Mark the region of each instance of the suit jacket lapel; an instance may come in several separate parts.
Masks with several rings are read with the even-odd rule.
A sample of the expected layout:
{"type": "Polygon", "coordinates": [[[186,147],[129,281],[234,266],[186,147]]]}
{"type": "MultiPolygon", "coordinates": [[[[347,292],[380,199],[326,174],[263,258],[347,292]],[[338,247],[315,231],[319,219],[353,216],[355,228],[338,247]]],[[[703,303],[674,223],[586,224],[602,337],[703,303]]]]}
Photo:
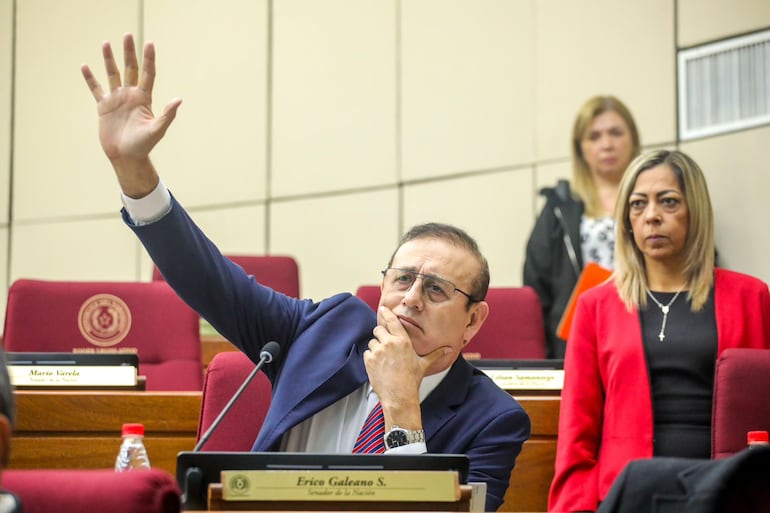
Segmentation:
{"type": "Polygon", "coordinates": [[[456,415],[455,407],[465,402],[473,372],[472,366],[461,356],[454,363],[445,377],[439,384],[425,399],[422,404],[422,417],[423,425],[426,435],[426,441],[429,442],[432,437],[442,426],[456,415]]]}
{"type": "Polygon", "coordinates": [[[253,449],[257,451],[277,450],[280,439],[288,430],[338,400],[352,392],[368,380],[363,360],[362,349],[359,345],[355,345],[350,350],[343,364],[335,370],[331,368],[331,374],[321,383],[304,380],[301,374],[292,370],[282,369],[288,372],[287,376],[301,376],[296,386],[283,384],[278,387],[280,396],[269,411],[253,449]]]}

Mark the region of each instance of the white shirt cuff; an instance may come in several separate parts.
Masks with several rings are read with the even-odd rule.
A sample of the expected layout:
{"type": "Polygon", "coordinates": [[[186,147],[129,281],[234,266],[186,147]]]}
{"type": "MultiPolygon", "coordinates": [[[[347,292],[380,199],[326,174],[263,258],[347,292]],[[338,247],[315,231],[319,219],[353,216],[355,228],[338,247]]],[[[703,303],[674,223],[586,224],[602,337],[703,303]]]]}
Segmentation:
{"type": "Polygon", "coordinates": [[[401,446],[386,450],[384,454],[423,454],[428,452],[426,443],[422,442],[418,442],[401,446]]]}
{"type": "Polygon", "coordinates": [[[136,226],[150,224],[164,217],[171,210],[171,194],[160,179],[155,189],[147,195],[138,199],[130,198],[121,192],[121,200],[129,216],[136,226]]]}

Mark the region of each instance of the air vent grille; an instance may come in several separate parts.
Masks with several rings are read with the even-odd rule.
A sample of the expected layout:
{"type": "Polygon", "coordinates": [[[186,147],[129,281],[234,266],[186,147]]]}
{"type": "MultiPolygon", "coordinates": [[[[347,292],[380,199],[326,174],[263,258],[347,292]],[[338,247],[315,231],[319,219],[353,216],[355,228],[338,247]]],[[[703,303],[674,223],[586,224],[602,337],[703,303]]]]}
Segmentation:
{"type": "Polygon", "coordinates": [[[678,53],[679,124],[680,140],[686,140],[747,128],[770,123],[770,29],[761,32],[683,50],[678,53]]]}

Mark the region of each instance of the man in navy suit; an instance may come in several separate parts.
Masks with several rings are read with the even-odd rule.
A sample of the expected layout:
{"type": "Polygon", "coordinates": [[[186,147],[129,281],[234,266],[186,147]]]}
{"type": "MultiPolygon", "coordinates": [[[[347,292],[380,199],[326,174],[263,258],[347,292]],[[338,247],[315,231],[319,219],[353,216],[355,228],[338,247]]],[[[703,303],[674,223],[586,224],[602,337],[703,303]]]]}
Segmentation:
{"type": "Polygon", "coordinates": [[[102,47],[110,91],[105,92],[87,65],[81,71],[98,105],[100,142],[115,171],[122,191],[124,221],[133,229],[168,282],[185,301],[256,362],[263,344],[275,340],[281,347],[281,357],[264,369],[273,384],[272,404],[253,448],[258,451],[352,452],[369,412],[381,408],[384,421],[383,434],[371,437],[376,450],[392,453],[463,453],[470,459],[469,481],[487,482],[487,510],[495,510],[502,504],[514,462],[530,432],[530,418],[517,402],[461,357],[461,351],[485,321],[489,308],[484,299],[489,285],[489,266],[471,236],[452,226],[434,223],[417,226],[405,234],[383,273],[380,306],[376,313],[350,293],[340,294],[316,303],[290,298],[261,285],[228,259],[206,238],[161,181],[148,156],[174,118],[181,99],[172,100],[156,118],[151,111],[151,95],[155,76],[153,44],[146,43],[141,74],[132,36],[124,36],[125,71],[122,79],[108,42],[102,47]]]}

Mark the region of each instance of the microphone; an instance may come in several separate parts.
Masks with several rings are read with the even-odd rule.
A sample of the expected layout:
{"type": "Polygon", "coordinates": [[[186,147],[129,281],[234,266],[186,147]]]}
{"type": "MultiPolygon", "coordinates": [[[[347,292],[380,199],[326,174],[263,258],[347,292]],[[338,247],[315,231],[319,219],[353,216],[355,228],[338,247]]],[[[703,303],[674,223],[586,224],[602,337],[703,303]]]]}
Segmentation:
{"type": "Polygon", "coordinates": [[[280,354],[281,347],[276,341],[270,341],[264,345],[260,352],[260,359],[254,368],[231,398],[211,425],[201,437],[199,441],[194,448],[192,452],[198,452],[207,441],[225,416],[264,364],[270,363],[277,359],[280,354]]]}

